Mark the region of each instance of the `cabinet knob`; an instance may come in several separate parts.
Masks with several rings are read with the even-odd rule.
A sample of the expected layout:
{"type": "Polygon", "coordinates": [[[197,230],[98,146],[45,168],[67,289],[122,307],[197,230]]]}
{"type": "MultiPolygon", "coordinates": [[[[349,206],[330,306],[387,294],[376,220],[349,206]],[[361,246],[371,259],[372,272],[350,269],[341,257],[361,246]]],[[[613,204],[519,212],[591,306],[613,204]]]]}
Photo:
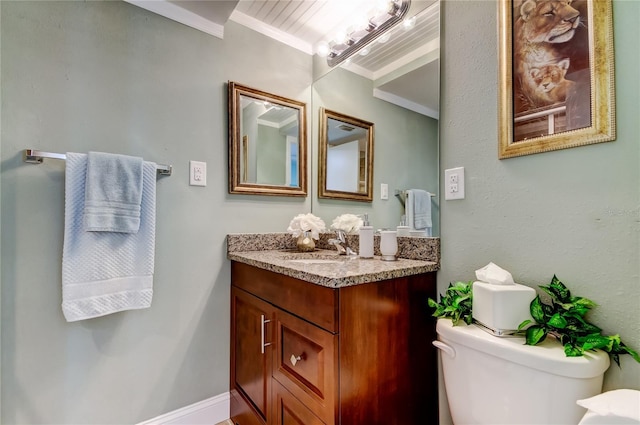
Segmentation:
{"type": "Polygon", "coordinates": [[[298,361],[302,360],[301,356],[295,356],[293,353],[290,358],[290,360],[291,364],[295,367],[298,361]]]}

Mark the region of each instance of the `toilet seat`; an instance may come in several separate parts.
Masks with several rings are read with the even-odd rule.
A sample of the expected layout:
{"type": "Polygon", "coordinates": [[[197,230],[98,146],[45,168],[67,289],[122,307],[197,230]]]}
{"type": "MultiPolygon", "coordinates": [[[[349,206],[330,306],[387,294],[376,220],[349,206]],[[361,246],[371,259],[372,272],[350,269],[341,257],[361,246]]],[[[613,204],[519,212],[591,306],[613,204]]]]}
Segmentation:
{"type": "Polygon", "coordinates": [[[606,392],[587,399],[577,401],[577,404],[588,410],[578,425],[636,425],[640,424],[640,391],[628,389],[620,389],[606,392]]]}

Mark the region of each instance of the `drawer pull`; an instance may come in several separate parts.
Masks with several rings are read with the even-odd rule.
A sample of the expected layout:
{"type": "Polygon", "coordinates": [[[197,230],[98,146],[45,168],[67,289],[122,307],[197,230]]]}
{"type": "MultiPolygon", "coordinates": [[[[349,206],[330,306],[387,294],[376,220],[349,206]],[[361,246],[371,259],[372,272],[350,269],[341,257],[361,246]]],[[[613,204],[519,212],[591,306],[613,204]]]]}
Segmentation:
{"type": "Polygon", "coordinates": [[[290,358],[290,360],[291,364],[295,367],[298,361],[302,360],[302,357],[300,356],[296,356],[292,354],[290,358]]]}
{"type": "Polygon", "coordinates": [[[270,322],[272,320],[265,319],[265,315],[261,315],[261,354],[265,354],[265,347],[266,347],[272,344],[270,343],[266,343],[265,340],[265,336],[266,324],[270,322]]]}

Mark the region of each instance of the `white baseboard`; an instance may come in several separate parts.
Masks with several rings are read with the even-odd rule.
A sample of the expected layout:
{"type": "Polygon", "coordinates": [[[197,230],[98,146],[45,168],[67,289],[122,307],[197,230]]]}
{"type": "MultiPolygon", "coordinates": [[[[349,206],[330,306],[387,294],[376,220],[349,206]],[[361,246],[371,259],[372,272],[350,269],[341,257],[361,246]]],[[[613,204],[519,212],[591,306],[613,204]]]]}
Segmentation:
{"type": "Polygon", "coordinates": [[[230,417],[230,393],[228,392],[222,394],[164,414],[152,419],[142,422],[136,425],[207,425],[216,424],[224,421],[230,417]]]}

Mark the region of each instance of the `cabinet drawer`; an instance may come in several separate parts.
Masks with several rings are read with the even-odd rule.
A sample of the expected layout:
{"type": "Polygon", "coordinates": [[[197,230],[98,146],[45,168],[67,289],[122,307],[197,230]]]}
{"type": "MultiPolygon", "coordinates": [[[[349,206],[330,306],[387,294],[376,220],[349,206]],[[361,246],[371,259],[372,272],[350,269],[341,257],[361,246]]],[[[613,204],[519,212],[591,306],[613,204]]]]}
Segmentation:
{"type": "Polygon", "coordinates": [[[336,368],[337,354],[337,344],[335,335],[283,311],[277,310],[275,317],[276,346],[274,357],[273,377],[298,399],[326,423],[333,424],[336,410],[337,372],[336,368]]]}
{"type": "Polygon", "coordinates": [[[285,389],[285,388],[276,381],[273,386],[274,405],[272,411],[275,416],[271,422],[275,425],[326,425],[305,406],[285,389]]]}
{"type": "Polygon", "coordinates": [[[318,285],[245,264],[232,261],[231,268],[232,284],[282,309],[298,316],[322,328],[334,333],[338,332],[338,290],[318,285]]]}

